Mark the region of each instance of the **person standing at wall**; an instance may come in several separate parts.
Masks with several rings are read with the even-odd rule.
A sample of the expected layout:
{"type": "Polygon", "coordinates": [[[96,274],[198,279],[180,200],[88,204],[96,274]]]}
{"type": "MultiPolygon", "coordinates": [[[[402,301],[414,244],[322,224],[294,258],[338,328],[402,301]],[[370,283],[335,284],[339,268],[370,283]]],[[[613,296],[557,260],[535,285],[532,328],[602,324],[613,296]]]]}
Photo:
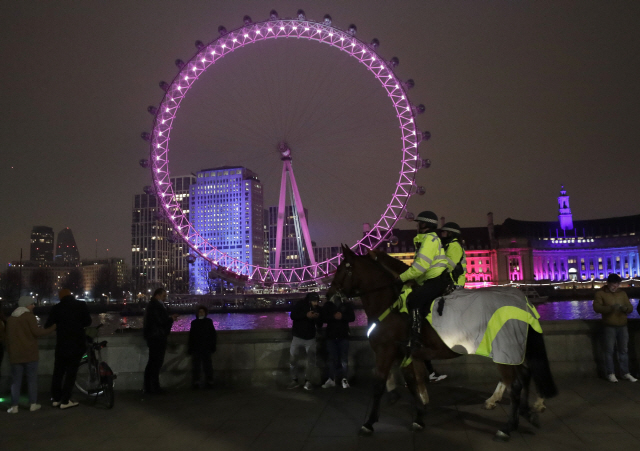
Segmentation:
{"type": "Polygon", "coordinates": [[[40,409],[41,405],[37,404],[37,396],[38,392],[37,383],[37,375],[39,356],[37,339],[54,331],[56,327],[55,325],[45,329],[38,326],[33,310],[35,306],[35,300],[30,296],[21,296],[18,302],[18,306],[7,321],[6,336],[7,347],[11,368],[12,379],[11,390],[11,406],[6,412],[13,414],[18,413],[18,406],[23,377],[25,373],[27,378],[30,408],[32,412],[40,409]]]}
{"type": "Polygon", "coordinates": [[[167,297],[167,291],[163,288],[158,288],[155,291],[145,310],[143,329],[143,334],[149,349],[149,356],[144,375],[144,392],[148,394],[163,394],[164,390],[160,387],[159,374],[163,364],[167,345],[167,341],[173,322],[177,319],[178,315],[169,315],[164,303],[167,297]]]}
{"type": "Polygon", "coordinates": [[[326,342],[329,358],[329,377],[322,388],[328,388],[335,387],[337,380],[345,389],[350,387],[348,381],[348,366],[349,338],[350,332],[349,327],[349,323],[355,321],[355,314],[352,303],[347,300],[342,298],[341,294],[336,294],[325,302],[321,310],[321,316],[322,322],[327,324],[326,331],[326,342]]]}
{"type": "Polygon", "coordinates": [[[56,333],[57,337],[55,351],[55,358],[51,389],[52,397],[52,405],[61,409],[65,409],[77,406],[79,404],[71,400],[71,394],[82,357],[86,350],[86,341],[85,328],[91,325],[92,320],[86,303],[75,298],[68,289],[61,289],[58,295],[60,302],[52,307],[51,312],[44,327],[57,326],[56,333]]]}
{"type": "Polygon", "coordinates": [[[613,272],[607,277],[607,284],[601,289],[596,292],[593,303],[593,308],[595,312],[602,314],[605,357],[605,366],[608,382],[619,382],[615,375],[613,357],[615,347],[617,351],[617,358],[622,378],[634,383],[638,380],[630,374],[628,362],[628,345],[629,337],[627,325],[627,315],[633,311],[633,307],[624,291],[620,290],[621,277],[613,272]]]}
{"type": "Polygon", "coordinates": [[[1,375],[1,371],[2,363],[4,355],[4,351],[6,330],[6,323],[7,319],[4,314],[0,303],[0,377],[1,375]]]}
{"type": "Polygon", "coordinates": [[[191,323],[188,342],[188,353],[192,358],[192,387],[197,390],[200,386],[201,369],[204,369],[205,381],[204,388],[208,389],[213,387],[213,377],[212,354],[216,352],[217,338],[216,331],[212,320],[207,317],[208,311],[204,305],[199,305],[197,312],[197,317],[191,323]]]}
{"type": "Polygon", "coordinates": [[[305,383],[303,387],[306,390],[312,390],[313,386],[309,379],[311,370],[315,364],[316,350],[316,327],[321,324],[318,293],[314,292],[307,294],[304,299],[298,301],[294,306],[289,317],[293,320],[292,330],[293,336],[290,348],[290,373],[291,381],[287,388],[294,389],[300,386],[298,379],[298,359],[302,349],[306,351],[307,361],[305,373],[305,383]]]}

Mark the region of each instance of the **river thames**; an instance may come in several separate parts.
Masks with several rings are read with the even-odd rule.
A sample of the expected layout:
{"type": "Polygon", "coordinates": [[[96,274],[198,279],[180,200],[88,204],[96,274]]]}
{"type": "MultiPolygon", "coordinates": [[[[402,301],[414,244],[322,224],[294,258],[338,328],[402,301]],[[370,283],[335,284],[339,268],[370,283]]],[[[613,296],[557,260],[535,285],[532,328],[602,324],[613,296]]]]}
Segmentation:
{"type": "MultiPolygon", "coordinates": [[[[233,313],[213,313],[209,314],[217,330],[291,329],[292,322],[289,316],[289,312],[274,312],[248,313],[237,312],[233,313]]],[[[543,321],[561,320],[573,320],[577,319],[588,320],[599,319],[600,315],[594,312],[592,308],[592,300],[580,300],[578,301],[558,301],[535,305],[543,321]]],[[[143,316],[134,316],[124,317],[117,313],[93,314],[93,325],[102,324],[101,335],[108,335],[120,332],[123,329],[142,329],[143,316]]],[[[184,332],[189,330],[191,321],[195,318],[195,315],[180,315],[177,321],[173,323],[172,332],[184,332]]],[[[363,310],[356,310],[356,319],[352,326],[367,326],[367,319],[363,310]]],[[[637,311],[638,299],[631,299],[634,309],[628,318],[640,318],[637,311]]]]}

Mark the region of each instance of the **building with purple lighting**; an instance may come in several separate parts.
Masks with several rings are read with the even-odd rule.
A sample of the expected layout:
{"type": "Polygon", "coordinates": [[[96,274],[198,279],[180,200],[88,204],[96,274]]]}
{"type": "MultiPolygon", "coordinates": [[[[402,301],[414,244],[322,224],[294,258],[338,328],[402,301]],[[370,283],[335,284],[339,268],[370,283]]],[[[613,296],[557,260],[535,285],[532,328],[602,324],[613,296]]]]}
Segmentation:
{"type": "MultiPolygon", "coordinates": [[[[493,225],[493,213],[488,214],[487,227],[461,228],[468,263],[467,288],[511,283],[558,283],[585,282],[605,279],[609,273],[616,273],[624,279],[640,277],[640,215],[588,220],[573,220],[568,194],[562,186],[558,200],[558,221],[525,221],[508,218],[501,224],[493,225]]],[[[382,247],[391,255],[410,264],[415,251],[412,241],[416,231],[394,229],[393,238],[382,247]]]]}
{"type": "MultiPolygon", "coordinates": [[[[198,171],[195,183],[191,186],[189,199],[190,221],[201,236],[220,251],[248,264],[261,266],[265,265],[264,236],[263,187],[255,172],[240,166],[225,166],[198,171]]],[[[212,289],[209,277],[211,264],[199,257],[190,267],[190,291],[194,294],[209,294],[212,289]]]]}

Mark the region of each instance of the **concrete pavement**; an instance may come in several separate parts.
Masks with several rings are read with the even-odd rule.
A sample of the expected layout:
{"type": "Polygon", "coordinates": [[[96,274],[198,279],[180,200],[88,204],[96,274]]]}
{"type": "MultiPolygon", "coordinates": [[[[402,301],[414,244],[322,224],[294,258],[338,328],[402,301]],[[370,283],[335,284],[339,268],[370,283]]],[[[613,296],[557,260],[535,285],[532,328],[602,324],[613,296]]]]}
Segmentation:
{"type": "Polygon", "coordinates": [[[542,429],[538,430],[524,422],[509,443],[496,443],[491,440],[497,428],[505,422],[508,405],[503,404],[493,411],[481,410],[482,401],[494,390],[491,384],[459,385],[453,379],[429,386],[431,399],[425,432],[409,432],[412,415],[408,392],[395,406],[388,406],[384,399],[381,418],[372,437],[358,437],[357,432],[364,419],[369,402],[370,386],[355,386],[348,390],[318,388],[311,392],[296,390],[248,389],[244,390],[220,388],[208,391],[174,391],[162,396],[146,397],[137,392],[116,392],[116,406],[110,411],[99,404],[93,405],[77,393],[81,406],[64,411],[52,408],[44,402],[41,411],[31,413],[23,406],[17,415],[7,414],[8,398],[3,399],[0,426],[0,447],[3,451],[76,450],[175,450],[330,451],[355,450],[498,450],[502,449],[559,450],[627,450],[640,448],[640,383],[619,382],[615,385],[599,379],[559,380],[561,395],[547,402],[548,409],[541,417],[542,429]]]}

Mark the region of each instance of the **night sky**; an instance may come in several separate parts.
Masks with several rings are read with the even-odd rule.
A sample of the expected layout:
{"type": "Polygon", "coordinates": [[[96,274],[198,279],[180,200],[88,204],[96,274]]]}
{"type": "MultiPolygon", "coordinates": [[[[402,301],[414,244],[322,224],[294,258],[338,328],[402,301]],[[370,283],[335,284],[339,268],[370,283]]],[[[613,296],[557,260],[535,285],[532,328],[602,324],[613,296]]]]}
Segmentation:
{"type": "MultiPolygon", "coordinates": [[[[638,146],[640,139],[640,42],[638,30],[639,1],[393,1],[241,1],[237,0],[141,1],[39,1],[11,0],[0,3],[0,87],[0,190],[1,194],[0,261],[18,260],[21,246],[27,259],[31,226],[71,227],[83,258],[93,258],[98,238],[98,256],[130,257],[132,197],[151,181],[149,173],[137,164],[148,152],[140,133],[151,129],[152,118],[145,109],[161,101],[160,79],[170,82],[177,72],[174,59],[188,60],[195,53],[194,40],[210,41],[218,36],[217,27],[239,28],[246,13],[255,21],[266,20],[272,7],[283,17],[292,17],[302,7],[309,19],[320,20],[326,12],[332,15],[334,25],[344,29],[355,22],[360,40],[380,39],[380,56],[399,58],[398,77],[416,81],[410,100],[427,106],[417,125],[434,136],[419,152],[432,160],[432,167],[419,173],[418,180],[428,194],[411,199],[409,211],[431,209],[464,227],[486,225],[486,213],[492,210],[498,223],[509,217],[526,220],[554,220],[557,215],[556,197],[562,183],[569,192],[575,220],[637,214],[640,189],[638,146]]],[[[391,102],[371,74],[346,54],[314,42],[276,40],[243,48],[212,66],[187,95],[174,126],[170,150],[172,174],[179,175],[221,165],[243,165],[258,173],[266,189],[265,206],[276,204],[281,166],[275,144],[285,138],[294,150],[294,168],[304,204],[309,209],[311,236],[321,245],[352,244],[360,234],[362,222],[376,222],[390,200],[400,168],[400,135],[391,102]]],[[[401,228],[413,226],[402,220],[401,228]]]]}

